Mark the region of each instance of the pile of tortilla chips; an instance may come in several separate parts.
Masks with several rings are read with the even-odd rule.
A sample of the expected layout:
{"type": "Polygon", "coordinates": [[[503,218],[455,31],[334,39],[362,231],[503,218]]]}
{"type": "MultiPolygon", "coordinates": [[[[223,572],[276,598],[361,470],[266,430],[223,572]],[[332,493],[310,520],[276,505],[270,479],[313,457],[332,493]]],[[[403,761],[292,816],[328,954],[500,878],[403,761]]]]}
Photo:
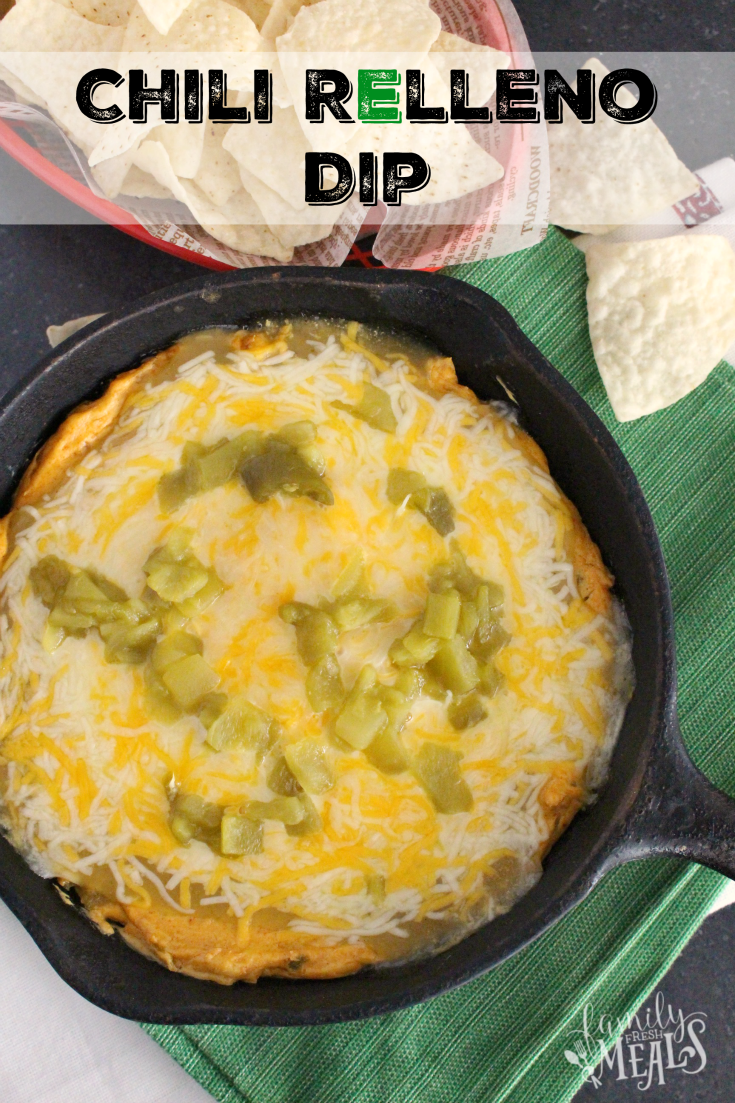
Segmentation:
{"type": "MultiPolygon", "coordinates": [[[[305,119],[304,75],[306,64],[352,70],[374,58],[392,58],[399,70],[407,64],[425,72],[425,103],[449,105],[449,68],[464,67],[469,71],[473,105],[485,103],[494,92],[496,71],[510,62],[503,52],[468,42],[442,30],[440,18],[422,0],[260,0],[18,0],[0,23],[0,75],[20,99],[44,108],[86,156],[95,180],[108,199],[126,195],[179,201],[210,235],[241,253],[290,262],[295,248],[328,238],[346,209],[339,205],[309,206],[304,199],[304,156],[309,150],[340,152],[357,169],[359,151],[404,151],[420,153],[431,165],[431,183],[420,192],[403,194],[403,203],[438,203],[482,189],[503,176],[502,166],[473,139],[466,125],[407,125],[403,123],[341,125],[326,112],[325,124],[315,127],[305,119]],[[144,69],[149,87],[157,87],[163,67],[199,68],[205,75],[213,66],[227,72],[227,106],[253,106],[253,69],[266,68],[273,73],[273,107],[271,124],[161,123],[158,107],[150,107],[145,124],[124,120],[105,127],[83,117],[74,100],[79,75],[93,68],[144,69]]],[[[109,86],[96,90],[93,103],[102,108],[119,99],[109,86]]]]}
{"type": "MultiPolygon", "coordinates": [[[[689,230],[673,237],[659,237],[655,228],[646,241],[646,220],[700,190],[698,178],[685,167],[653,120],[625,126],[599,112],[593,124],[583,124],[567,109],[562,123],[548,126],[551,179],[550,222],[586,235],[577,242],[586,254],[589,282],[587,292],[589,329],[595,358],[615,414],[619,421],[629,421],[665,408],[701,384],[735,341],[735,253],[725,236],[689,230]],[[641,241],[606,242],[606,233],[620,226],[639,224],[641,241]]],[[[598,85],[608,70],[595,58],[583,65],[594,72],[598,85]]],[[[636,101],[624,87],[617,96],[620,107],[629,107],[636,101]]]]}

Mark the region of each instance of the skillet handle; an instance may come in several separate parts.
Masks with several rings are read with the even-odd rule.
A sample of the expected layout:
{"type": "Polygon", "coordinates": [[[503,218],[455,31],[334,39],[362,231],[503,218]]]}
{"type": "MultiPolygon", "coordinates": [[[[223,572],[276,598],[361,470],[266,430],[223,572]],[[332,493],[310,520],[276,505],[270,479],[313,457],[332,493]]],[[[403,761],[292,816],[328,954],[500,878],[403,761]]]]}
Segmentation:
{"type": "Polygon", "coordinates": [[[677,717],[673,714],[662,739],[651,756],[635,803],[626,821],[618,853],[623,860],[656,855],[678,857],[704,865],[735,880],[735,801],[713,785],[691,760],[683,743],[677,717]]]}

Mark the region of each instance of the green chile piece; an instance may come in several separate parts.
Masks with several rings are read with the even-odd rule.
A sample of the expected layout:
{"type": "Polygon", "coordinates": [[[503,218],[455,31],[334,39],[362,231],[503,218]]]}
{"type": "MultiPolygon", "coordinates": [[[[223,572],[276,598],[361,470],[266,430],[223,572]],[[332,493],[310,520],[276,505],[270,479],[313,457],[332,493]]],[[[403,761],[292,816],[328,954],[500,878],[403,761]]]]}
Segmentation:
{"type": "Polygon", "coordinates": [[[414,669],[407,669],[400,672],[394,684],[394,688],[400,692],[409,701],[417,697],[421,694],[424,679],[420,673],[414,669]]]}
{"type": "Polygon", "coordinates": [[[321,794],[334,786],[334,776],[327,760],[325,749],[321,744],[312,738],[307,737],[285,747],[284,756],[289,768],[303,789],[312,794],[321,794]]]}
{"type": "Polygon", "coordinates": [[[333,401],[332,405],[349,413],[353,416],[384,432],[394,432],[398,424],[393,411],[390,397],[387,392],[369,382],[365,382],[362,397],[357,405],[350,405],[340,401],[333,401]]]}
{"type": "Polygon", "coordinates": [[[429,580],[429,589],[433,592],[441,592],[455,587],[464,598],[475,599],[478,588],[483,582],[469,567],[463,552],[457,541],[453,540],[450,546],[451,550],[449,559],[437,564],[430,573],[429,580]]]}
{"type": "Polygon", "coordinates": [[[421,627],[422,621],[418,620],[402,640],[404,646],[418,661],[420,665],[426,664],[437,652],[441,645],[441,640],[434,636],[427,635],[421,627]]]}
{"type": "Polygon", "coordinates": [[[168,515],[179,509],[187,499],[198,493],[199,489],[198,471],[192,466],[180,467],[163,475],[159,481],[157,489],[161,511],[168,515]]]}
{"type": "Polygon", "coordinates": [[[447,709],[449,721],[456,730],[465,730],[475,726],[487,717],[488,713],[483,701],[479,694],[474,692],[452,702],[447,709]]]}
{"type": "Polygon", "coordinates": [[[479,628],[471,644],[472,653],[480,660],[489,661],[504,647],[509,643],[512,637],[499,623],[493,621],[482,634],[479,628]]]}
{"type": "Polygon", "coordinates": [[[504,676],[497,668],[493,662],[481,662],[478,664],[480,676],[479,689],[486,697],[492,698],[497,694],[504,684],[504,676]]]}
{"type": "Polygon", "coordinates": [[[240,469],[241,477],[252,498],[257,502],[263,503],[279,491],[291,496],[305,496],[323,505],[333,505],[334,498],[329,486],[308,462],[290,445],[275,437],[268,437],[260,451],[246,458],[240,469]]]}
{"type": "Polygon", "coordinates": [[[372,666],[367,665],[360,672],[335,723],[335,732],[338,737],[355,749],[361,750],[368,746],[379,732],[383,730],[388,723],[388,715],[381,698],[381,688],[377,683],[377,676],[372,666]]]}
{"type": "Polygon", "coordinates": [[[207,450],[192,462],[198,476],[199,492],[205,492],[225,484],[235,476],[244,458],[257,450],[262,442],[262,434],[256,430],[249,430],[229,440],[223,440],[207,450]]]}
{"type": "Polygon", "coordinates": [[[152,719],[168,724],[174,723],[181,716],[182,711],[153,667],[147,666],[144,673],[146,708],[152,719]]]}
{"type": "Polygon", "coordinates": [[[422,625],[422,630],[425,635],[444,640],[451,640],[457,632],[461,608],[461,600],[458,591],[452,588],[441,593],[428,593],[422,625]]]}
{"type": "Polygon", "coordinates": [[[250,801],[241,807],[241,811],[249,817],[257,821],[274,820],[282,823],[287,826],[293,826],[298,824],[305,818],[305,808],[297,796],[282,796],[267,802],[259,801],[250,801]]]}
{"type": "Polygon", "coordinates": [[[203,644],[200,638],[190,633],[179,630],[169,633],[156,643],[151,656],[152,667],[159,676],[165,669],[177,660],[193,654],[203,654],[203,644]]]}
{"type": "Polygon", "coordinates": [[[410,762],[399,733],[387,724],[383,731],[379,733],[365,749],[365,754],[369,762],[383,774],[390,775],[401,773],[408,769],[410,762]]]}
{"type": "Polygon", "coordinates": [[[216,689],[220,681],[219,677],[199,654],[192,654],[174,662],[163,671],[162,680],[178,705],[187,712],[193,712],[206,695],[216,689]]]}
{"type": "Polygon", "coordinates": [[[432,527],[442,536],[446,536],[454,530],[454,508],[445,490],[439,487],[427,487],[414,493],[409,500],[409,506],[421,512],[432,527]]]}
{"type": "Polygon", "coordinates": [[[29,572],[29,578],[35,595],[47,608],[52,609],[61,597],[71,577],[71,571],[68,565],[55,555],[49,555],[42,558],[29,572]]]}
{"type": "Polygon", "coordinates": [[[388,499],[392,504],[399,506],[412,494],[427,487],[427,480],[421,473],[402,468],[391,468],[388,475],[386,491],[388,499]]]}
{"type": "Polygon", "coordinates": [[[301,602],[290,602],[280,606],[278,611],[281,618],[286,623],[292,625],[296,625],[307,619],[311,615],[318,610],[317,607],[301,602]]]}
{"type": "Polygon", "coordinates": [[[406,648],[404,641],[396,638],[389,648],[388,656],[391,662],[396,666],[401,669],[422,667],[424,664],[422,659],[414,654],[406,648]]]}
{"type": "Polygon", "coordinates": [[[205,695],[200,702],[197,708],[197,714],[198,718],[207,731],[222,714],[227,706],[228,702],[228,695],[222,692],[210,692],[205,695]]]}
{"type": "Polygon", "coordinates": [[[306,692],[307,698],[314,712],[321,713],[327,709],[336,707],[342,703],[345,693],[338,661],[332,654],[323,657],[313,666],[309,670],[306,676],[306,692]]]}
{"type": "Polygon", "coordinates": [[[105,661],[112,663],[125,663],[136,664],[144,662],[154,646],[161,629],[160,620],[155,616],[134,625],[119,623],[104,624],[100,626],[100,633],[105,641],[105,661]]]}
{"type": "Polygon", "coordinates": [[[435,656],[428,665],[429,671],[443,687],[459,697],[475,688],[479,681],[479,672],[477,660],[470,652],[461,636],[457,635],[451,640],[443,642],[435,656]]]}
{"type": "Polygon", "coordinates": [[[448,496],[442,488],[429,486],[425,477],[418,472],[402,468],[394,468],[389,471],[386,491],[389,501],[398,506],[408,499],[407,504],[409,508],[419,511],[440,535],[445,536],[454,531],[454,509],[448,496]]]}
{"type": "Polygon", "coordinates": [[[326,656],[334,652],[338,640],[339,632],[337,626],[329,614],[322,610],[314,610],[306,617],[296,623],[296,640],[298,653],[305,665],[311,666],[317,663],[326,656]]]}
{"type": "Polygon", "coordinates": [[[330,614],[340,631],[348,631],[375,622],[387,622],[398,616],[398,610],[393,602],[382,599],[374,599],[366,597],[356,597],[333,603],[329,608],[330,614]]]}
{"type": "Polygon", "coordinates": [[[88,577],[97,587],[103,593],[106,600],[113,603],[128,603],[128,596],[125,590],[102,574],[91,568],[87,568],[85,572],[88,577]]]}
{"type": "Polygon", "coordinates": [[[273,720],[268,714],[242,697],[237,697],[230,700],[219,717],[214,720],[207,732],[206,741],[215,751],[235,749],[253,749],[263,754],[272,743],[273,720]]]}
{"type": "Polygon", "coordinates": [[[281,754],[274,762],[267,777],[267,786],[278,795],[289,797],[298,795],[302,792],[302,788],[287,764],[285,757],[281,754]]]}
{"type": "Polygon", "coordinates": [[[479,614],[475,602],[467,600],[463,600],[461,604],[460,614],[458,623],[457,630],[464,640],[469,644],[477,629],[479,624],[479,614]]]}
{"type": "Polygon", "coordinates": [[[205,586],[209,578],[208,570],[192,556],[181,562],[161,563],[148,573],[147,585],[165,601],[177,603],[192,597],[205,586]]]}
{"type": "Polygon", "coordinates": [[[223,816],[221,821],[220,848],[222,854],[230,857],[247,856],[262,853],[263,845],[263,831],[262,824],[246,815],[242,815],[238,810],[228,808],[223,816]]]}
{"type": "Polygon", "coordinates": [[[224,591],[224,585],[217,575],[213,568],[209,568],[207,581],[204,586],[195,593],[192,597],[176,602],[176,608],[186,619],[190,619],[205,611],[224,591]]]}
{"type": "Polygon", "coordinates": [[[437,811],[446,815],[471,810],[473,803],[471,791],[461,775],[459,767],[461,756],[458,752],[440,744],[425,741],[413,763],[413,771],[417,779],[427,793],[437,811]]]}
{"type": "Polygon", "coordinates": [[[176,839],[184,845],[195,838],[206,843],[213,849],[220,849],[220,829],[223,816],[223,808],[195,794],[178,793],[172,801],[170,827],[176,839]]]}
{"type": "Polygon", "coordinates": [[[295,448],[299,448],[314,442],[317,436],[317,432],[315,424],[308,420],[297,421],[285,425],[274,434],[276,438],[295,448]]]}
{"type": "Polygon", "coordinates": [[[300,837],[316,833],[321,830],[322,826],[321,818],[313,802],[305,791],[298,794],[298,798],[304,810],[304,818],[296,824],[286,826],[287,833],[291,836],[300,837]]]}

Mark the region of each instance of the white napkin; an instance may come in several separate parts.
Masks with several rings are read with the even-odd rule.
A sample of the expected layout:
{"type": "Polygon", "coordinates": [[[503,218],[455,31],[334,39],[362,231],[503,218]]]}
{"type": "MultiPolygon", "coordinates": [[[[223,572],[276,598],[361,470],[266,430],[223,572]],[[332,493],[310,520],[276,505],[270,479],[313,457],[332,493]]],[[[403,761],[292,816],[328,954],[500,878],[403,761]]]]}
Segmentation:
{"type": "Polygon", "coordinates": [[[214,1101],[175,1061],[133,1022],[116,1017],[90,1004],[60,979],[12,913],[0,901],[0,1006],[3,1018],[2,1043],[0,1047],[0,1098],[3,1103],[206,1103],[214,1101]]]}

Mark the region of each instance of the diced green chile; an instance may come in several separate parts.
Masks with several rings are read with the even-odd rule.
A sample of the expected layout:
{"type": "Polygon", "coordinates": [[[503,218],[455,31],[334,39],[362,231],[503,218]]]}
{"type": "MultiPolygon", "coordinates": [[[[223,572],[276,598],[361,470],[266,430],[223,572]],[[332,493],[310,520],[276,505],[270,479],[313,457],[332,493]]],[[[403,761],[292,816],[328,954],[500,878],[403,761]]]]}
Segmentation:
{"type": "Polygon", "coordinates": [[[105,641],[105,661],[112,663],[128,663],[135,664],[142,663],[151,652],[161,628],[159,619],[154,617],[135,625],[115,624],[102,625],[100,631],[105,641]]]}
{"type": "Polygon", "coordinates": [[[461,608],[461,601],[458,591],[452,588],[441,593],[428,593],[422,625],[422,630],[425,635],[443,640],[451,640],[457,632],[461,608]]]}
{"type": "Polygon", "coordinates": [[[284,751],[284,756],[290,769],[304,790],[313,794],[319,794],[325,792],[334,785],[334,776],[327,760],[324,747],[312,738],[307,737],[286,747],[284,751]]]}
{"type": "Polygon", "coordinates": [[[307,698],[314,712],[321,713],[327,709],[337,707],[343,701],[345,693],[338,660],[331,654],[323,657],[309,669],[306,678],[306,692],[307,698]]]}
{"type": "Polygon", "coordinates": [[[444,642],[428,665],[430,673],[448,690],[457,695],[462,695],[474,689],[479,681],[479,671],[477,661],[470,652],[461,636],[457,635],[450,641],[444,642]]]}
{"type": "Polygon", "coordinates": [[[206,800],[195,794],[178,793],[172,803],[170,825],[172,832],[179,842],[185,844],[195,838],[206,843],[213,849],[219,850],[220,844],[220,831],[223,814],[222,807],[206,800]]]}
{"type": "Polygon", "coordinates": [[[445,490],[439,487],[427,487],[412,494],[409,500],[409,507],[420,511],[432,527],[442,536],[446,536],[454,530],[454,508],[445,490]]]}
{"type": "Polygon", "coordinates": [[[390,397],[387,392],[369,382],[365,382],[362,397],[357,405],[350,405],[340,401],[334,401],[332,405],[371,425],[372,427],[385,432],[394,432],[398,424],[393,411],[390,397]]]}
{"type": "Polygon", "coordinates": [[[228,702],[227,694],[220,692],[211,692],[206,694],[199,703],[197,707],[197,714],[198,718],[207,731],[222,714],[227,706],[228,702]]]}
{"type": "Polygon", "coordinates": [[[232,857],[253,855],[261,852],[263,848],[263,831],[262,824],[246,815],[228,809],[222,817],[221,825],[220,850],[223,855],[232,857]]]}
{"type": "Polygon", "coordinates": [[[176,702],[186,711],[193,711],[208,693],[212,692],[218,686],[220,678],[199,654],[192,654],[174,662],[163,671],[162,678],[167,688],[176,702]]]}
{"type": "Polygon", "coordinates": [[[489,661],[504,647],[509,643],[512,637],[499,623],[495,622],[490,624],[481,635],[479,627],[471,644],[472,653],[480,660],[489,661]]]}
{"type": "Polygon", "coordinates": [[[34,593],[50,610],[57,603],[71,577],[71,571],[67,564],[54,555],[49,555],[42,558],[29,572],[29,576],[34,593]]]}
{"type": "Polygon", "coordinates": [[[252,498],[261,504],[280,491],[290,496],[305,496],[323,505],[333,505],[334,498],[329,486],[307,461],[290,444],[271,436],[259,452],[246,458],[239,472],[252,498]]]}
{"type": "Polygon", "coordinates": [[[290,769],[285,758],[281,755],[276,759],[267,776],[267,786],[275,793],[282,796],[295,796],[302,792],[302,787],[290,769]]]}
{"type": "Polygon", "coordinates": [[[205,741],[214,749],[218,751],[234,749],[254,749],[263,754],[271,744],[273,720],[269,715],[242,697],[238,697],[231,700],[220,715],[209,727],[205,741]]]}
{"type": "Polygon", "coordinates": [[[477,693],[471,693],[452,702],[447,709],[449,721],[456,730],[466,730],[476,725],[488,717],[488,713],[481,696],[477,693]]]}
{"type": "Polygon", "coordinates": [[[160,677],[151,666],[145,668],[144,677],[146,692],[146,706],[152,719],[168,724],[174,723],[182,714],[181,708],[175,701],[160,677]]]}
{"type": "Polygon", "coordinates": [[[374,669],[370,666],[365,666],[361,671],[335,723],[335,732],[338,737],[353,748],[361,750],[368,746],[379,732],[383,730],[388,723],[388,715],[381,698],[380,688],[374,669]]]}
{"type": "Polygon", "coordinates": [[[391,468],[389,472],[387,482],[386,493],[389,501],[393,504],[399,506],[413,493],[427,487],[427,480],[421,473],[402,468],[391,468]]]}
{"type": "Polygon", "coordinates": [[[409,759],[399,733],[387,725],[382,732],[378,734],[365,749],[365,754],[369,762],[382,773],[389,775],[401,773],[408,769],[409,759]]]}
{"type": "Polygon", "coordinates": [[[291,836],[300,837],[316,833],[322,828],[322,822],[318,812],[313,802],[306,792],[302,792],[297,796],[304,809],[304,817],[299,823],[286,826],[287,833],[291,836]]]}
{"type": "Polygon", "coordinates": [[[282,823],[287,826],[293,826],[298,824],[305,818],[305,808],[296,794],[295,796],[280,796],[273,800],[265,802],[261,801],[249,801],[241,807],[241,812],[251,818],[257,821],[273,820],[282,823]]]}
{"type": "Polygon", "coordinates": [[[201,639],[193,634],[178,630],[169,633],[156,643],[151,656],[153,668],[159,675],[174,662],[189,655],[203,653],[203,644],[201,639]]]}
{"type": "Polygon", "coordinates": [[[459,769],[460,754],[447,746],[425,741],[414,761],[413,767],[414,774],[427,793],[437,811],[446,815],[471,810],[473,803],[472,794],[459,769]]]}
{"type": "Polygon", "coordinates": [[[296,624],[296,640],[298,652],[303,662],[308,666],[314,665],[321,659],[334,652],[338,640],[339,632],[334,620],[325,612],[321,610],[315,610],[296,624]]]}
{"type": "Polygon", "coordinates": [[[490,698],[495,696],[503,686],[504,680],[504,676],[497,668],[493,662],[478,662],[480,677],[478,688],[485,696],[490,698]]]}

